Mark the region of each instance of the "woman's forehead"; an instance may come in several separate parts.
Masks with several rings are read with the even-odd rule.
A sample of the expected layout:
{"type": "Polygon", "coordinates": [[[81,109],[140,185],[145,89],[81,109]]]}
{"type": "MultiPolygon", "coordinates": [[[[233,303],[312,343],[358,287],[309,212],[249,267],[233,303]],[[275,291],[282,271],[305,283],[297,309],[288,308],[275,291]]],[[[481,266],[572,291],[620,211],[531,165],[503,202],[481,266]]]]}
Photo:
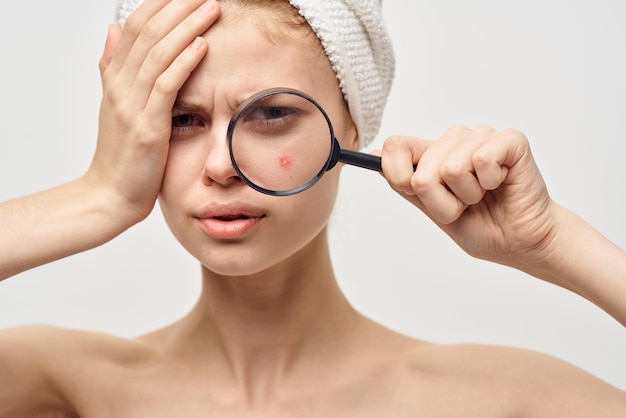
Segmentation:
{"type": "Polygon", "coordinates": [[[219,22],[204,34],[210,47],[205,62],[214,63],[228,72],[233,70],[242,71],[258,72],[269,69],[273,72],[291,72],[295,70],[301,71],[305,68],[315,72],[317,67],[325,62],[330,63],[321,47],[315,49],[317,41],[304,35],[302,30],[288,27],[282,28],[280,38],[267,37],[265,27],[260,27],[256,16],[239,16],[235,19],[225,19],[219,22]],[[241,67],[245,64],[249,64],[250,68],[241,67]],[[222,62],[218,63],[219,58],[222,62]]]}
{"type": "Polygon", "coordinates": [[[242,100],[263,89],[278,87],[288,87],[304,91],[313,96],[328,96],[328,88],[339,89],[334,71],[322,48],[316,48],[312,40],[304,34],[302,29],[288,27],[282,28],[281,37],[285,38],[284,43],[267,37],[263,29],[257,24],[258,16],[239,14],[231,18],[228,14],[236,10],[225,10],[225,19],[219,21],[203,35],[208,42],[209,50],[207,55],[191,76],[181,92],[187,96],[197,90],[205,92],[222,92],[230,96],[237,95],[236,101],[242,100]]]}
{"type": "Polygon", "coordinates": [[[278,45],[291,44],[297,44],[309,50],[314,50],[318,49],[324,54],[323,48],[316,34],[303,17],[299,14],[297,10],[286,1],[280,1],[286,6],[280,9],[265,7],[262,2],[258,5],[251,7],[250,6],[244,7],[235,5],[228,3],[223,4],[221,8],[221,14],[218,24],[228,26],[236,23],[241,20],[245,20],[249,24],[253,25],[267,40],[278,45]]]}

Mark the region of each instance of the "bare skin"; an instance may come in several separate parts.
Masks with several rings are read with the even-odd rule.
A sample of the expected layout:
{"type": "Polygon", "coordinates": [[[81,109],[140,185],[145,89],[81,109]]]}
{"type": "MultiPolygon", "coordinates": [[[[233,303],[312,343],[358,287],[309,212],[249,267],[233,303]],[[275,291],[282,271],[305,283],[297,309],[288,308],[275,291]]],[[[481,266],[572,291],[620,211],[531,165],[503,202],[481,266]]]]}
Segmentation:
{"type": "MultiPolygon", "coordinates": [[[[318,185],[303,194],[279,200],[254,192],[236,176],[226,154],[225,128],[237,102],[264,88],[284,85],[311,93],[330,114],[343,147],[357,149],[358,138],[325,55],[300,32],[293,32],[293,43],[277,45],[264,38],[251,18],[239,17],[225,6],[220,22],[215,2],[191,1],[150,0],[140,7],[123,30],[112,26],[101,66],[104,90],[99,141],[92,166],[85,177],[51,191],[0,205],[1,230],[0,254],[14,254],[0,269],[1,278],[106,242],[146,216],[158,199],[173,234],[203,266],[203,292],[190,314],[167,327],[132,340],[98,334],[43,327],[27,327],[0,331],[0,417],[274,417],[344,416],[367,417],[461,416],[466,417],[623,417],[626,413],[626,394],[579,369],[545,355],[508,348],[463,345],[443,346],[408,338],[376,324],[352,308],[337,285],[328,250],[326,224],[336,193],[339,170],[331,171],[318,185]],[[221,234],[210,214],[243,211],[258,219],[255,226],[232,236],[221,234]],[[178,126],[177,115],[193,115],[193,124],[178,126]],[[90,233],[67,238],[68,231],[83,230],[88,224],[90,233]],[[43,226],[34,230],[19,228],[37,222],[43,226]],[[39,216],[37,207],[57,208],[39,216]]],[[[518,132],[456,127],[436,142],[407,137],[390,137],[382,150],[384,174],[392,187],[426,213],[465,250],[476,257],[507,264],[579,293],[625,323],[626,258],[625,254],[581,220],[551,200],[530,153],[527,140],[518,132]]]]}

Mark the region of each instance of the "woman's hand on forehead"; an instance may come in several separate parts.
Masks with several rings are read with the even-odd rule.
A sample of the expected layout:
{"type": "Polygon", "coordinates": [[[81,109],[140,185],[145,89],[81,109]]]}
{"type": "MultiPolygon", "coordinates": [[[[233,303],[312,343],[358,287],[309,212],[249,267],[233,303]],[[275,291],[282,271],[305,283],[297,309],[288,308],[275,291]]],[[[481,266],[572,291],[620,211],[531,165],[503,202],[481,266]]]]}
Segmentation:
{"type": "Polygon", "coordinates": [[[207,52],[206,42],[201,36],[219,17],[219,6],[216,0],[163,1],[153,0],[144,2],[130,17],[123,28],[114,25],[110,29],[100,67],[102,76],[103,94],[97,150],[88,173],[91,177],[111,184],[121,197],[121,201],[135,212],[139,218],[146,216],[151,210],[158,195],[165,166],[171,129],[172,108],[179,90],[207,52]]]}
{"type": "Polygon", "coordinates": [[[2,215],[4,240],[0,244],[0,252],[13,255],[4,259],[0,268],[0,278],[4,278],[43,264],[101,245],[143,219],[151,212],[160,190],[168,154],[171,131],[172,107],[178,91],[189,75],[207,53],[207,43],[200,37],[219,17],[219,6],[215,0],[151,0],[145,2],[130,18],[124,28],[114,24],[110,27],[100,65],[103,90],[96,151],[87,173],[79,179],[43,193],[32,196],[26,202],[18,201],[3,206],[2,215]],[[20,226],[38,224],[41,228],[24,228],[20,226]],[[17,210],[22,205],[28,205],[29,211],[17,210]],[[68,231],[72,231],[72,239],[67,239],[68,231]]]}

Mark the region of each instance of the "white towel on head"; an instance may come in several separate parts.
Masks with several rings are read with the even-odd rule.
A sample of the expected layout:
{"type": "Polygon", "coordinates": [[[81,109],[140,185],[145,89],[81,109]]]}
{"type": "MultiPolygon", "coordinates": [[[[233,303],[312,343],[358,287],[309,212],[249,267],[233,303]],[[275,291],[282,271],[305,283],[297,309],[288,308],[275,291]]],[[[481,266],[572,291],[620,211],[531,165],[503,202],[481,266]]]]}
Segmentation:
{"type": "Polygon", "coordinates": [[[351,115],[358,129],[362,148],[370,144],[379,130],[386,101],[390,91],[395,69],[395,61],[391,42],[383,20],[381,0],[289,0],[299,11],[316,33],[322,44],[339,80],[341,89],[348,103],[351,115]]]}
{"type": "MultiPolygon", "coordinates": [[[[395,67],[395,61],[391,41],[383,20],[381,0],[288,0],[307,21],[319,38],[336,73],[344,96],[349,106],[351,115],[357,127],[362,147],[369,145],[377,134],[381,123],[384,107],[391,88],[395,67]]],[[[117,21],[123,24],[135,8],[140,4],[143,0],[118,0],[117,21]]]]}

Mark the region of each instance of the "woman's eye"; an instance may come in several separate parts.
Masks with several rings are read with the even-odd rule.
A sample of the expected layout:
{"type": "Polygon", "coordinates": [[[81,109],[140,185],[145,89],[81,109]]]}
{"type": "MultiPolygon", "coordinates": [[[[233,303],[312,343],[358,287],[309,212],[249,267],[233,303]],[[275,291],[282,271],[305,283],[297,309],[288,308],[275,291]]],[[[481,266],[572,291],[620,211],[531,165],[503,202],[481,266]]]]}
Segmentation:
{"type": "Polygon", "coordinates": [[[262,107],[263,116],[266,120],[279,119],[287,116],[292,113],[290,109],[283,107],[262,107]]]}
{"type": "Polygon", "coordinates": [[[258,107],[254,107],[247,110],[243,118],[246,123],[264,124],[264,126],[273,126],[277,124],[283,124],[288,123],[291,119],[296,117],[298,114],[297,110],[289,107],[269,106],[260,106],[258,107]]]}
{"type": "Polygon", "coordinates": [[[262,105],[254,106],[247,108],[243,114],[238,119],[238,125],[243,127],[250,132],[266,135],[276,135],[296,127],[304,120],[302,112],[297,107],[274,105],[264,104],[262,105]]]}
{"type": "Polygon", "coordinates": [[[201,118],[194,114],[181,114],[172,116],[171,133],[172,138],[183,137],[193,134],[203,127],[204,123],[201,118]]]}
{"type": "Polygon", "coordinates": [[[195,121],[195,117],[193,115],[187,114],[183,114],[181,115],[173,116],[172,119],[172,127],[175,128],[184,128],[193,126],[195,121]]]}

